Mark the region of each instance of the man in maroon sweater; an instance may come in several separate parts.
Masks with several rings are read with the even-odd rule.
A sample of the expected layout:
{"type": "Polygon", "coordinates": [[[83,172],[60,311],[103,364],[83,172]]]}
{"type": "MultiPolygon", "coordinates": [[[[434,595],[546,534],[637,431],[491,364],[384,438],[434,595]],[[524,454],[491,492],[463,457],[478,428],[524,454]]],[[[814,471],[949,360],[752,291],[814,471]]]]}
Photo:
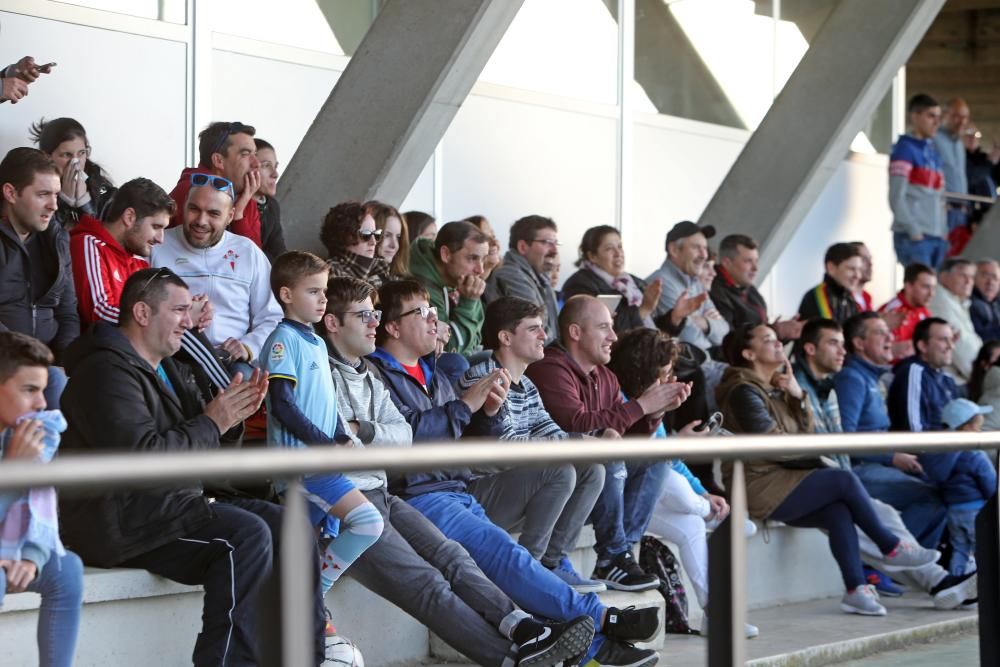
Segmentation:
{"type": "MultiPolygon", "coordinates": [[[[656,383],[633,402],[625,402],[616,377],[606,366],[610,359],[611,347],[617,339],[613,329],[613,319],[607,307],[594,297],[579,295],[568,300],[559,316],[560,341],[546,348],[544,358],[528,367],[526,373],[536,386],[551,417],[564,431],[612,435],[624,433],[649,416],[677,408],[691,392],[688,384],[676,382],[656,383]]],[[[632,556],[631,547],[641,539],[661,490],[668,468],[664,462],[626,464],[620,460],[606,463],[606,482],[591,515],[596,535],[597,565],[591,578],[619,590],[640,591],[658,586],[658,577],[644,573],[632,556]]]]}

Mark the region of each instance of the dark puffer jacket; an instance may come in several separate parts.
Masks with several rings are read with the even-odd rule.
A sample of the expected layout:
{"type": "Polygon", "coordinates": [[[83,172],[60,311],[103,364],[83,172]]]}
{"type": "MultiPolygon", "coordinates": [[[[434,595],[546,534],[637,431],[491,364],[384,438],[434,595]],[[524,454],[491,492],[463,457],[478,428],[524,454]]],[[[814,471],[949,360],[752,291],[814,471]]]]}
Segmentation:
{"type": "Polygon", "coordinates": [[[68,233],[52,220],[44,232],[36,232],[41,261],[45,263],[52,278],[50,283],[44,286],[38,299],[33,298],[35,291],[32,284],[34,258],[30,256],[27,248],[8,221],[0,219],[0,330],[10,330],[33,336],[52,348],[58,363],[62,363],[62,353],[69,344],[79,336],[80,325],[72,273],[68,233]]]}
{"type": "MultiPolygon", "coordinates": [[[[205,415],[193,378],[187,369],[168,358],[162,362],[172,390],[136,352],[126,337],[115,327],[101,321],[71,347],[67,354],[69,380],[60,404],[70,426],[62,438],[61,454],[186,451],[219,448],[221,435],[215,423],[205,415]]],[[[205,525],[212,517],[212,509],[199,484],[169,485],[133,490],[117,490],[94,496],[60,497],[60,526],[64,540],[88,565],[111,567],[162,546],[205,525]]]]}

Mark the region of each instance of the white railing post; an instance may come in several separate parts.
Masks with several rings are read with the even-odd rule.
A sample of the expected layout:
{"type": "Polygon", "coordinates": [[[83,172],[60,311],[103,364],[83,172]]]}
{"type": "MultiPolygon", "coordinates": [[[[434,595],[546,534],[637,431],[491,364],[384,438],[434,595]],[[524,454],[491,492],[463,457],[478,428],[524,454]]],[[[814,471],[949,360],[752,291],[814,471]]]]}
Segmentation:
{"type": "Polygon", "coordinates": [[[315,550],[309,530],[308,514],[300,480],[294,479],[289,481],[285,495],[280,554],[275,554],[280,562],[282,647],[283,667],[312,667],[315,663],[315,624],[312,617],[314,595],[313,586],[317,573],[312,572],[313,566],[312,554],[315,550]]]}

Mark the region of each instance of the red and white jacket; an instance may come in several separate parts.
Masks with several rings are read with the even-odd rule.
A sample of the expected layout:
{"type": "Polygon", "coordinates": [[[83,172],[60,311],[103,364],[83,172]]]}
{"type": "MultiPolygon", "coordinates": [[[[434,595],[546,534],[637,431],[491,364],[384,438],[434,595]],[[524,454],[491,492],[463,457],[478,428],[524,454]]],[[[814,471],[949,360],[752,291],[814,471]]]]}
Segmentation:
{"type": "Polygon", "coordinates": [[[125,283],[131,274],[149,266],[148,260],[129,254],[109,233],[102,222],[90,216],[83,216],[78,224],[70,232],[70,251],[81,326],[86,327],[97,321],[105,321],[118,324],[120,296],[125,283]]]}

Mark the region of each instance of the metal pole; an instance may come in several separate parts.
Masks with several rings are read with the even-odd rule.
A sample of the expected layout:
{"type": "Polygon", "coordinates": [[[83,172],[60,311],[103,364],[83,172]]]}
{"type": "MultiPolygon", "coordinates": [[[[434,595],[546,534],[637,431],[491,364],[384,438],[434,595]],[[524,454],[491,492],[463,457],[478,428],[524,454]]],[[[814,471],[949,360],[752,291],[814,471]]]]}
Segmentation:
{"type": "Polygon", "coordinates": [[[297,478],[289,481],[285,495],[285,499],[280,550],[282,653],[284,667],[312,667],[315,663],[313,649],[315,645],[314,625],[312,618],[312,602],[314,593],[311,589],[316,573],[311,572],[313,565],[310,555],[314,549],[309,531],[308,516],[301,483],[297,478]]]}
{"type": "Polygon", "coordinates": [[[710,602],[707,612],[709,617],[708,658],[708,667],[737,667],[745,664],[745,636],[744,631],[746,607],[745,579],[746,575],[746,548],[745,523],[747,518],[745,482],[742,461],[734,461],[729,491],[731,513],[709,539],[709,579],[711,583],[710,602]]]}

